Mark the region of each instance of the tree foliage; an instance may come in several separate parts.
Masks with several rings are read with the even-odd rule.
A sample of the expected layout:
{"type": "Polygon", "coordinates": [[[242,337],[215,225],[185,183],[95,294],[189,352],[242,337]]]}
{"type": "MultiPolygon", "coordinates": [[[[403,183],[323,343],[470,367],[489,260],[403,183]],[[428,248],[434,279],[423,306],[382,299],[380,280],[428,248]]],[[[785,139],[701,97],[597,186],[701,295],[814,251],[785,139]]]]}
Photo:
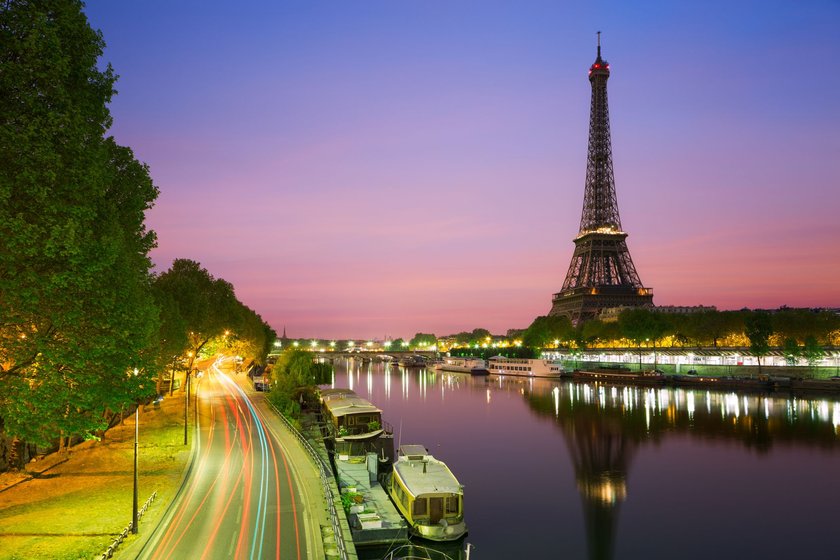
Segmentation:
{"type": "Polygon", "coordinates": [[[760,372],[762,365],[762,358],[768,353],[770,348],[769,339],[773,332],[772,319],[768,313],[760,311],[746,315],[744,320],[745,330],[745,334],[748,338],[750,343],[750,352],[757,358],[760,372]]]}
{"type": "MultiPolygon", "coordinates": [[[[166,351],[178,354],[188,351],[195,357],[212,341],[218,342],[213,349],[229,353],[253,356],[262,363],[277,335],[260,316],[237,299],[232,285],[225,280],[215,278],[197,262],[187,259],[176,259],[168,270],[155,278],[154,285],[157,300],[166,307],[161,310],[161,323],[168,330],[161,333],[161,337],[174,342],[165,346],[166,351]]],[[[168,354],[161,357],[164,361],[169,358],[168,354]]]]}
{"type": "Polygon", "coordinates": [[[434,334],[422,333],[417,332],[409,343],[410,347],[431,346],[437,344],[437,338],[434,334]]]}
{"type": "Polygon", "coordinates": [[[290,418],[296,418],[300,412],[300,402],[306,400],[307,396],[313,392],[316,386],[330,383],[333,370],[330,364],[314,362],[312,353],[301,349],[290,348],[284,351],[277,360],[271,373],[273,381],[269,399],[284,415],[290,418]]]}
{"type": "Polygon", "coordinates": [[[112,121],[107,106],[113,94],[115,77],[110,67],[100,71],[96,63],[105,45],[100,34],[89,27],[78,0],[47,2],[5,1],[0,12],[0,240],[0,305],[0,412],[7,432],[40,443],[59,435],[84,434],[104,427],[106,413],[143,397],[150,389],[149,377],[154,369],[153,341],[158,329],[158,317],[149,288],[150,277],[148,252],[156,241],[153,233],[145,229],[144,214],[158,195],[145,166],[137,161],[131,151],[104,136],[112,121]]]}
{"type": "Polygon", "coordinates": [[[564,316],[541,316],[536,318],[524,332],[522,336],[524,346],[535,348],[539,348],[552,345],[556,339],[561,342],[567,342],[573,339],[575,334],[575,330],[569,318],[564,316]]]}

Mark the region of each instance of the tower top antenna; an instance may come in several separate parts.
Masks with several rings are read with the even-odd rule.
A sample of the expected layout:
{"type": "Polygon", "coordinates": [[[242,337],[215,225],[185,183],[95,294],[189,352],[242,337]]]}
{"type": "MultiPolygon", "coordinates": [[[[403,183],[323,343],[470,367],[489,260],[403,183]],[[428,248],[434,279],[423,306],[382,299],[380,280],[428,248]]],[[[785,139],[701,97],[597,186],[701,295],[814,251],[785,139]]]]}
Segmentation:
{"type": "Polygon", "coordinates": [[[600,41],[601,31],[597,31],[597,57],[600,58],[601,56],[601,46],[600,41]]]}

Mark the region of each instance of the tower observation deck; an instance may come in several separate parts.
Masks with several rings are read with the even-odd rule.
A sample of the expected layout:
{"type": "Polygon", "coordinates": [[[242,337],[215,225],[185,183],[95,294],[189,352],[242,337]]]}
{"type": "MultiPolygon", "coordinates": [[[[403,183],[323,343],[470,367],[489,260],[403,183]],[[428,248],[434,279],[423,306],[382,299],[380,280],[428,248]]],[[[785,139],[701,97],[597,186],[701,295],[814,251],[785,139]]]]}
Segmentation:
{"type": "Polygon", "coordinates": [[[652,290],[643,286],[632,260],[626,244],[627,233],[623,231],[619,215],[613,170],[607,94],[607,81],[610,75],[610,66],[601,56],[600,31],[598,37],[597,58],[588,71],[592,90],[587,163],[584,200],[579,232],[574,241],[576,247],[561,291],[553,295],[552,306],[549,315],[567,315],[575,325],[596,318],[602,309],[623,306],[653,306],[652,290]]]}

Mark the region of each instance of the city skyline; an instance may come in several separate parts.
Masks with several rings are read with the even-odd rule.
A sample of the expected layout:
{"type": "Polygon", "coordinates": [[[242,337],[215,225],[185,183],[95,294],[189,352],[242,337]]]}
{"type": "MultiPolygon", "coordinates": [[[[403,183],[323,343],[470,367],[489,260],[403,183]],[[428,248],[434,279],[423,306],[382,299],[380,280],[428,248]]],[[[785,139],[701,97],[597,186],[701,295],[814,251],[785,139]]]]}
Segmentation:
{"type": "Polygon", "coordinates": [[[108,44],[102,62],[111,62],[120,78],[112,105],[114,137],[147,163],[161,194],[146,220],[160,243],[152,258],[161,272],[176,258],[190,258],[235,286],[238,297],[278,330],[295,338],[408,337],[418,331],[443,335],[483,326],[495,333],[527,326],[535,316],[547,314],[572,254],[583,198],[590,91],[586,73],[595,57],[595,32],[602,31],[602,49],[612,68],[609,99],[618,204],[636,266],[658,305],[714,305],[719,308],[840,306],[840,225],[837,221],[840,102],[836,98],[840,42],[830,25],[840,13],[838,4],[724,3],[682,7],[654,1],[633,8],[616,3],[512,6],[499,3],[396,5],[384,2],[297,5],[251,2],[244,6],[198,3],[123,5],[94,0],[85,10],[108,44]]]}

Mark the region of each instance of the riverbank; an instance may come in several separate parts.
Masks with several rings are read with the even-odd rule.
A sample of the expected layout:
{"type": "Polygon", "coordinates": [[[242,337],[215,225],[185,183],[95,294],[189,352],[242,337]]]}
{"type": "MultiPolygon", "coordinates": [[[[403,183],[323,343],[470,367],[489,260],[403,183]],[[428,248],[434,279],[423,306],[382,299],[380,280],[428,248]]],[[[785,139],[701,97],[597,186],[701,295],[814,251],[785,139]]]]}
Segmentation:
{"type": "MultiPolygon", "coordinates": [[[[28,464],[24,470],[0,474],[0,560],[93,558],[101,555],[114,539],[130,523],[132,516],[134,442],[134,414],[129,414],[122,423],[108,430],[101,441],[87,441],[61,453],[54,453],[28,464]]],[[[141,536],[152,530],[175,495],[190,454],[190,447],[183,444],[184,427],[183,396],[177,392],[157,405],[141,406],[139,414],[139,499],[141,506],[154,491],[157,495],[138,525],[141,536]]],[[[139,537],[130,535],[117,551],[123,550],[139,537]]]]}

